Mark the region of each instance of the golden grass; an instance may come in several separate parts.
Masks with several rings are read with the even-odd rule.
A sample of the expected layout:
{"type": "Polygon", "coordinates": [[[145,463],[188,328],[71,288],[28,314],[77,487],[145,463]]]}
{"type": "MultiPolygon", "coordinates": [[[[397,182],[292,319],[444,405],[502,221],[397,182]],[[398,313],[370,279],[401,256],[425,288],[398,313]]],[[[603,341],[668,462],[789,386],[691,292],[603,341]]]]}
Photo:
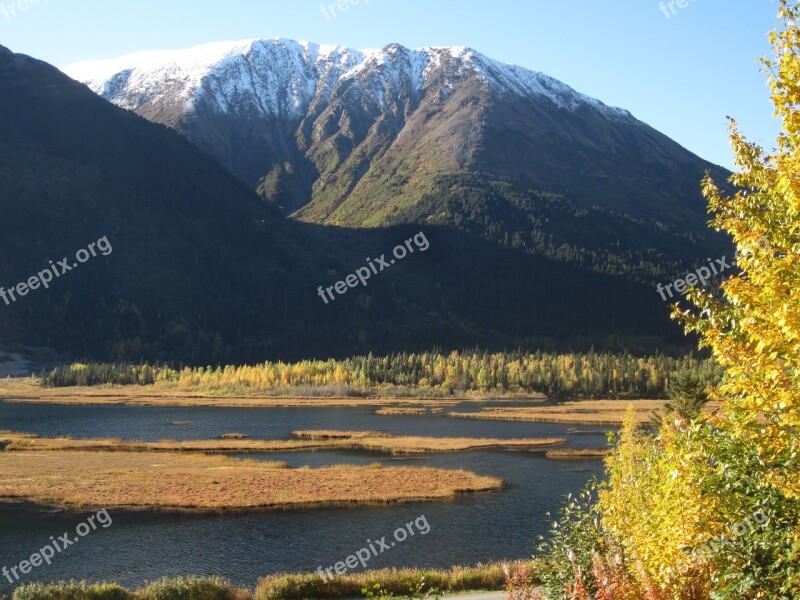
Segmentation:
{"type": "Polygon", "coordinates": [[[561,444],[566,442],[566,438],[514,439],[482,438],[443,438],[408,436],[394,436],[390,438],[371,438],[358,440],[359,447],[364,449],[388,452],[395,454],[416,454],[432,452],[456,452],[483,449],[536,448],[561,444]]]}
{"type": "Polygon", "coordinates": [[[565,430],[565,433],[572,435],[595,436],[605,436],[608,431],[607,429],[590,429],[576,428],[570,427],[565,430]]]}
{"type": "Polygon", "coordinates": [[[271,575],[260,580],[254,593],[251,589],[237,588],[218,576],[164,578],[148,583],[136,590],[128,589],[114,583],[93,583],[75,580],[47,583],[26,583],[17,588],[13,596],[17,600],[309,600],[347,600],[363,597],[361,589],[373,586],[375,581],[380,582],[382,588],[398,599],[408,594],[409,582],[417,582],[424,576],[425,583],[424,594],[434,587],[447,594],[481,590],[499,590],[505,587],[504,567],[515,571],[520,569],[535,580],[537,576],[532,561],[514,561],[508,566],[501,563],[480,564],[473,566],[455,566],[448,569],[405,569],[387,568],[355,572],[332,578],[326,582],[316,573],[291,573],[271,575]]]}
{"type": "MultiPolygon", "coordinates": [[[[42,388],[37,381],[30,378],[0,379],[0,397],[8,402],[77,405],[103,405],[110,404],[159,406],[250,407],[280,408],[303,407],[380,407],[397,403],[397,397],[323,397],[295,395],[270,396],[255,390],[252,395],[237,395],[225,396],[201,391],[193,392],[180,389],[171,384],[158,384],[151,386],[93,386],[54,388],[42,388]]],[[[444,399],[419,397],[415,398],[403,398],[404,403],[430,405],[451,406],[470,399],[444,399]]]]}
{"type": "Polygon", "coordinates": [[[0,432],[0,442],[9,441],[6,451],[102,451],[125,452],[166,452],[211,453],[276,452],[324,449],[326,443],[300,440],[262,440],[240,439],[194,440],[185,441],[165,440],[154,442],[128,441],[110,438],[86,439],[74,439],[69,437],[47,438],[9,432],[0,432]]]}
{"type": "Polygon", "coordinates": [[[610,449],[557,449],[548,451],[545,454],[548,459],[583,459],[604,458],[610,454],[610,449]]]}
{"type": "MultiPolygon", "coordinates": [[[[639,424],[648,424],[652,410],[660,413],[664,404],[664,400],[582,400],[566,402],[552,406],[528,407],[487,407],[480,412],[466,413],[447,413],[452,417],[472,419],[518,421],[620,426],[629,405],[634,407],[639,424]]],[[[706,409],[713,410],[719,406],[711,402],[706,409]]]]}
{"type": "Polygon", "coordinates": [[[375,414],[382,415],[424,415],[429,413],[429,409],[424,407],[384,407],[375,411],[375,414]]]}
{"type": "Polygon", "coordinates": [[[33,502],[70,508],[146,509],[176,511],[243,510],[340,504],[375,503],[450,498],[461,492],[486,491],[501,488],[502,480],[465,471],[415,467],[347,466],[288,469],[284,463],[234,460],[226,457],[175,453],[158,454],[135,452],[104,453],[73,451],[48,452],[18,451],[0,453],[0,499],[33,502]]]}
{"type": "Polygon", "coordinates": [[[322,599],[341,600],[364,597],[360,590],[373,587],[375,581],[380,582],[382,589],[398,598],[409,596],[408,582],[418,582],[423,575],[426,583],[423,594],[433,587],[446,594],[482,590],[503,590],[507,579],[503,570],[506,566],[512,570],[522,569],[532,578],[536,578],[532,561],[513,561],[507,565],[500,563],[479,564],[475,566],[454,566],[448,569],[438,569],[388,568],[354,572],[338,575],[326,582],[316,573],[276,574],[260,579],[255,594],[255,600],[291,600],[322,599]]]}
{"type": "Polygon", "coordinates": [[[372,438],[386,438],[393,437],[389,434],[384,432],[366,431],[319,430],[299,430],[292,433],[294,437],[302,439],[321,440],[337,440],[341,439],[356,440],[372,438]]]}
{"type": "Polygon", "coordinates": [[[388,434],[372,432],[322,431],[299,431],[294,433],[299,439],[281,440],[226,439],[177,441],[173,440],[163,440],[156,442],[126,441],[118,439],[98,439],[46,438],[11,432],[0,432],[0,444],[7,442],[6,451],[77,451],[154,452],[232,453],[304,451],[334,449],[367,450],[396,454],[416,454],[434,452],[456,452],[480,449],[533,448],[556,445],[566,442],[565,438],[518,439],[474,438],[442,438],[411,436],[392,436],[388,434]]]}

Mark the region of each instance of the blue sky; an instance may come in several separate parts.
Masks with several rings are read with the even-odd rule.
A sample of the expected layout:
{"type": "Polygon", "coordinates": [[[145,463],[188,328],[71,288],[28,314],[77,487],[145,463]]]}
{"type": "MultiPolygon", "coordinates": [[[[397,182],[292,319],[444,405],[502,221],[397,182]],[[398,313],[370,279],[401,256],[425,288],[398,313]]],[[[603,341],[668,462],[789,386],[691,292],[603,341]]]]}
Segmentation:
{"type": "Polygon", "coordinates": [[[15,51],[26,53],[59,66],[82,60],[108,58],[139,50],[184,48],[211,41],[281,37],[362,48],[381,47],[393,41],[413,48],[431,45],[466,45],[496,59],[548,73],[584,93],[626,109],[696,153],[723,166],[732,167],[725,115],[734,115],[750,138],[772,148],[778,130],[757,58],[770,52],[766,35],[776,25],[776,0],[677,0],[687,6],[660,9],[659,0],[359,0],[347,0],[349,9],[324,16],[319,0],[197,0],[190,2],[162,0],[43,0],[19,10],[19,0],[0,0],[0,43],[15,51]]]}

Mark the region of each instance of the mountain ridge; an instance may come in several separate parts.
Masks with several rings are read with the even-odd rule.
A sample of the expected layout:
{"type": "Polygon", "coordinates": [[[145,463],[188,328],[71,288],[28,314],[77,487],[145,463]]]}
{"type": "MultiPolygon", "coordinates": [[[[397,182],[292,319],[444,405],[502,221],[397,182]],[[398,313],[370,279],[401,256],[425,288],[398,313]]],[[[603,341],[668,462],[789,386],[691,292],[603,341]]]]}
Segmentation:
{"type": "MultiPolygon", "coordinates": [[[[502,85],[510,91],[514,88],[528,94],[538,94],[563,107],[574,109],[584,102],[607,110],[609,115],[633,118],[627,110],[607,106],[598,99],[580,93],[563,83],[543,73],[515,65],[494,60],[467,46],[427,46],[411,50],[397,43],[390,43],[380,49],[358,49],[332,44],[321,44],[284,38],[256,39],[214,42],[180,50],[137,52],[110,59],[80,62],[64,66],[61,70],[102,96],[125,108],[136,109],[140,103],[114,97],[114,91],[120,91],[106,84],[121,72],[142,78],[137,81],[126,80],[125,85],[137,83],[145,87],[164,72],[166,64],[170,66],[173,76],[183,76],[185,88],[192,92],[201,90],[205,78],[214,75],[217,68],[240,59],[259,58],[259,54],[275,58],[283,52],[284,57],[296,59],[294,73],[314,70],[326,89],[330,84],[329,76],[339,74],[338,82],[356,77],[360,71],[372,65],[384,64],[398,53],[409,54],[415,93],[425,86],[428,69],[437,67],[445,55],[461,60],[488,82],[502,85]]],[[[261,102],[263,109],[277,109],[274,102],[261,102]]],[[[231,103],[218,100],[217,106],[224,111],[231,103]]],[[[250,89],[258,96],[263,90],[250,89]]],[[[295,106],[303,99],[296,95],[295,106]]],[[[305,98],[306,108],[312,99],[305,98]]],[[[295,90],[302,93],[302,85],[295,90]]]]}
{"type": "Polygon", "coordinates": [[[466,46],[409,48],[394,44],[370,51],[277,38],[207,44],[184,50],[144,52],[102,61],[91,61],[65,66],[63,70],[112,103],[175,129],[227,166],[234,174],[283,211],[314,222],[352,226],[378,226],[397,221],[409,203],[418,203],[437,186],[421,179],[460,172],[527,181],[542,190],[570,194],[583,205],[603,204],[642,217],[662,216],[681,219],[700,236],[696,218],[704,210],[697,183],[707,169],[726,178],[726,171],[700,158],[622,109],[608,106],[543,73],[495,61],[466,46]],[[648,193],[637,184],[646,176],[670,194],[648,193]],[[691,198],[694,204],[688,219],[669,205],[691,198]],[[369,204],[377,196],[379,209],[369,204]]]}

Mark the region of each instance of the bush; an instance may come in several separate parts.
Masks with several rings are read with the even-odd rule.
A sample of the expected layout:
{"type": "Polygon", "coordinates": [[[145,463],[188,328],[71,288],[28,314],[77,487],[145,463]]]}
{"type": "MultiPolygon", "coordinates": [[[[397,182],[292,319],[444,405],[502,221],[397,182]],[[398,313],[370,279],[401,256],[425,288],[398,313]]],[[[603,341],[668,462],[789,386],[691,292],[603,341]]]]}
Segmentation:
{"type": "Polygon", "coordinates": [[[382,569],[336,576],[327,582],[315,574],[279,574],[262,579],[257,586],[255,600],[290,600],[349,599],[362,597],[362,589],[374,587],[375,582],[380,583],[381,590],[398,595],[408,595],[408,581],[417,581],[424,577],[426,589],[437,588],[443,592],[456,592],[478,590],[499,590],[505,587],[505,576],[502,565],[495,563],[471,567],[457,566],[447,570],[417,569],[382,569]]]}
{"type": "Polygon", "coordinates": [[[638,430],[634,412],[628,412],[618,438],[618,445],[606,462],[608,481],[601,487],[599,508],[604,528],[624,551],[622,558],[636,566],[628,572],[643,588],[675,598],[706,598],[709,586],[709,570],[714,566],[707,556],[691,550],[703,545],[708,538],[720,535],[724,528],[724,520],[719,513],[715,497],[702,493],[701,484],[710,468],[700,444],[691,434],[689,426],[679,420],[674,424],[666,423],[655,437],[644,435],[638,430]]]}
{"type": "MultiPolygon", "coordinates": [[[[547,597],[559,598],[566,594],[572,596],[577,585],[589,592],[594,593],[598,590],[593,575],[593,565],[594,557],[599,554],[607,554],[607,549],[600,526],[598,509],[595,503],[596,482],[592,482],[577,496],[568,495],[564,506],[559,509],[559,520],[552,523],[549,537],[540,536],[540,543],[537,549],[537,564],[547,597]]],[[[512,592],[515,597],[528,586],[523,575],[514,572],[514,579],[518,582],[512,592]]]]}
{"type": "Polygon", "coordinates": [[[800,471],[800,454],[785,450],[771,454],[769,462],[765,462],[758,448],[744,440],[731,436],[728,431],[709,424],[696,426],[695,434],[705,446],[714,449],[714,465],[703,483],[705,495],[718,499],[720,518],[726,521],[725,534],[706,543],[701,550],[710,555],[716,567],[712,575],[716,599],[765,598],[800,598],[800,498],[787,494],[771,483],[777,471],[792,473],[795,479],[800,471]]]}
{"type": "Polygon", "coordinates": [[[180,577],[173,579],[165,578],[152,583],[135,593],[135,600],[245,600],[250,597],[246,591],[234,588],[224,579],[217,577],[204,578],[200,577],[180,577]]]}
{"type": "Polygon", "coordinates": [[[84,581],[72,581],[43,584],[39,583],[25,584],[17,588],[12,596],[12,600],[133,600],[134,596],[130,591],[118,585],[109,583],[90,584],[84,581]]]}

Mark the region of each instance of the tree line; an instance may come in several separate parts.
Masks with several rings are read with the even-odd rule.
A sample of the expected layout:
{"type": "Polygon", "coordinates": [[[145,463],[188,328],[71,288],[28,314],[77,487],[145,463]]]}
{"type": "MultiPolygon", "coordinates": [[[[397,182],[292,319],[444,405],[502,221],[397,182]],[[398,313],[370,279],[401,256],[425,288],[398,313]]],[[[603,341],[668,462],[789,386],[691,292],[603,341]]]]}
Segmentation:
{"type": "Polygon", "coordinates": [[[585,353],[503,352],[495,353],[474,350],[462,352],[393,353],[385,356],[363,355],[340,360],[305,360],[297,362],[270,362],[249,366],[174,367],[163,365],[112,363],[77,363],[57,367],[42,377],[43,386],[51,387],[110,385],[151,385],[167,381],[180,388],[265,391],[303,386],[307,387],[344,386],[369,391],[404,388],[424,393],[427,389],[447,393],[538,393],[557,398],[582,397],[665,397],[670,378],[677,372],[693,372],[704,384],[717,384],[721,370],[713,363],[692,355],[677,357],[665,355],[636,356],[628,353],[591,352],[585,353]]]}

